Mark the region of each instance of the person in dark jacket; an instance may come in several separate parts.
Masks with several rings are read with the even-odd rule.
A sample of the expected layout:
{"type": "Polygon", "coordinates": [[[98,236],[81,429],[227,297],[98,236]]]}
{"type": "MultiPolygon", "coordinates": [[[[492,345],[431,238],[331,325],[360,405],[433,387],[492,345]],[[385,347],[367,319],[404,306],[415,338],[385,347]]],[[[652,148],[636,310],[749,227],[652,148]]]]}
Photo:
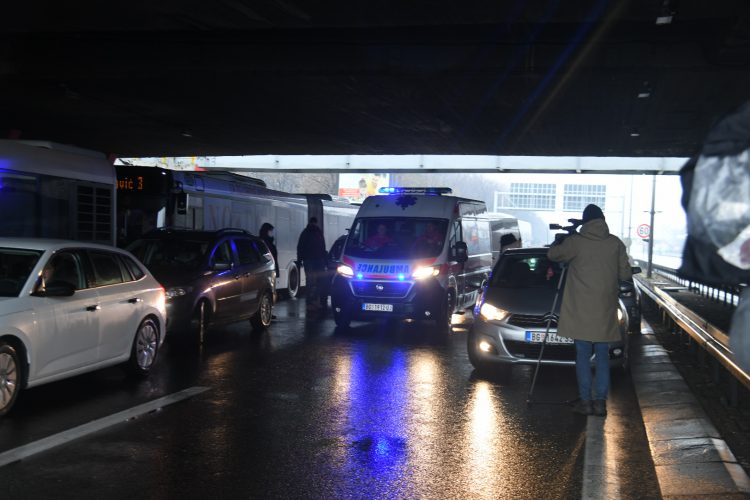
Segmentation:
{"type": "Polygon", "coordinates": [[[606,403],[609,387],[609,342],[617,342],[620,338],[617,313],[618,307],[619,281],[628,281],[633,278],[625,246],[619,238],[610,234],[602,211],[598,206],[591,204],[584,209],[580,233],[570,235],[548,250],[549,260],[568,263],[568,270],[563,295],[558,330],[558,335],[574,339],[576,351],[576,370],[579,388],[580,400],[574,411],[586,415],[606,416],[606,403]],[[596,376],[593,405],[592,398],[591,351],[595,354],[596,376]]]}
{"type": "Polygon", "coordinates": [[[311,311],[319,310],[320,305],[320,293],[321,285],[320,281],[325,278],[325,272],[327,256],[326,246],[323,232],[318,225],[316,217],[312,217],[306,227],[300,235],[297,247],[297,259],[299,263],[304,269],[306,277],[307,296],[306,299],[306,308],[311,311]]]}
{"type": "Polygon", "coordinates": [[[273,235],[274,226],[266,222],[261,227],[259,231],[259,236],[264,242],[270,251],[274,259],[275,263],[275,267],[276,277],[279,278],[279,269],[278,254],[277,249],[274,242],[275,239],[273,235]]]}

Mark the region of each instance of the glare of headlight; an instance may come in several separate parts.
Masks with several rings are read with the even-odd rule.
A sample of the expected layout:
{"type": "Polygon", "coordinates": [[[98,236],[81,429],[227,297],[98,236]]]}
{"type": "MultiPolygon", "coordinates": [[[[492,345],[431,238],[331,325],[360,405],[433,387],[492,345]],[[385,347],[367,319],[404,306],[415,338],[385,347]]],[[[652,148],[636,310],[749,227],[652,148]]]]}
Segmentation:
{"type": "Polygon", "coordinates": [[[484,352],[490,352],[492,348],[491,344],[485,341],[481,341],[479,344],[479,349],[484,352]]]}
{"type": "Polygon", "coordinates": [[[341,264],[337,268],[337,273],[345,277],[353,277],[354,273],[352,268],[350,266],[341,264]]]}
{"type": "Polygon", "coordinates": [[[509,312],[499,308],[487,303],[483,303],[480,309],[480,314],[485,320],[501,321],[508,317],[509,312]]]}
{"type": "Polygon", "coordinates": [[[422,266],[415,269],[412,274],[412,278],[416,280],[420,280],[439,275],[439,268],[430,266],[422,266]]]}
{"type": "Polygon", "coordinates": [[[623,317],[623,315],[622,310],[618,308],[617,311],[618,321],[622,321],[623,317]]]}

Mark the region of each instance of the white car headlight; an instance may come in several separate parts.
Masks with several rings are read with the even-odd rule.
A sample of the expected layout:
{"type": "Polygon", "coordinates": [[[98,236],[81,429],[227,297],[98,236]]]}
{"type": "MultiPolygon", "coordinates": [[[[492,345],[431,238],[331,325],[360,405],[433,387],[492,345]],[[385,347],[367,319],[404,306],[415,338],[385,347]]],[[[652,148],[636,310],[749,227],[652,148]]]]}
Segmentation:
{"type": "Polygon", "coordinates": [[[617,311],[618,322],[623,320],[623,314],[622,310],[618,308],[617,311]]]}
{"type": "Polygon", "coordinates": [[[491,305],[487,303],[483,303],[480,309],[480,314],[484,319],[492,321],[501,321],[505,319],[509,316],[509,312],[491,305]]]}
{"type": "Polygon", "coordinates": [[[422,266],[415,269],[412,274],[412,278],[416,280],[420,280],[439,275],[439,268],[431,266],[422,266]]]}
{"type": "Polygon", "coordinates": [[[186,295],[192,292],[192,287],[174,287],[166,290],[165,296],[167,301],[168,300],[186,295]]]}
{"type": "Polygon", "coordinates": [[[352,277],[354,276],[354,272],[352,268],[350,266],[342,264],[337,267],[337,273],[345,277],[352,277]]]}

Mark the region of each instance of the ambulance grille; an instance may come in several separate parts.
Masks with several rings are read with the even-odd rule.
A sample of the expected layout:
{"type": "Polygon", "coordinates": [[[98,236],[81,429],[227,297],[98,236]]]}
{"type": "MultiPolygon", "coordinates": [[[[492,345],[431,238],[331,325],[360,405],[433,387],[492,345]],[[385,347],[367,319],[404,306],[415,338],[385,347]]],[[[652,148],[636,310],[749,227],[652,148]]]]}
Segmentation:
{"type": "Polygon", "coordinates": [[[363,297],[394,298],[404,298],[408,293],[412,284],[408,282],[388,281],[353,281],[351,283],[353,292],[356,296],[363,297]]]}

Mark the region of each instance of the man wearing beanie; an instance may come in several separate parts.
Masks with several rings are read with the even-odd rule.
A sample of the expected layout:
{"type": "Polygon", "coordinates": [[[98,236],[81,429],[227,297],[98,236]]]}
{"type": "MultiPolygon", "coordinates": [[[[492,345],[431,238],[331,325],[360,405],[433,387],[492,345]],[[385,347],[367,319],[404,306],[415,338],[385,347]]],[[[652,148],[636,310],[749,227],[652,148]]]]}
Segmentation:
{"type": "Polygon", "coordinates": [[[602,210],[594,204],[589,204],[583,211],[582,226],[579,233],[571,235],[549,248],[548,257],[552,260],[569,264],[563,295],[558,330],[559,335],[574,339],[576,350],[576,370],[580,399],[573,411],[586,415],[606,416],[606,403],[609,387],[609,343],[620,340],[617,312],[618,305],[619,281],[633,279],[625,246],[620,239],[610,234],[602,210]],[[596,377],[592,400],[591,354],[595,355],[596,377]]]}

